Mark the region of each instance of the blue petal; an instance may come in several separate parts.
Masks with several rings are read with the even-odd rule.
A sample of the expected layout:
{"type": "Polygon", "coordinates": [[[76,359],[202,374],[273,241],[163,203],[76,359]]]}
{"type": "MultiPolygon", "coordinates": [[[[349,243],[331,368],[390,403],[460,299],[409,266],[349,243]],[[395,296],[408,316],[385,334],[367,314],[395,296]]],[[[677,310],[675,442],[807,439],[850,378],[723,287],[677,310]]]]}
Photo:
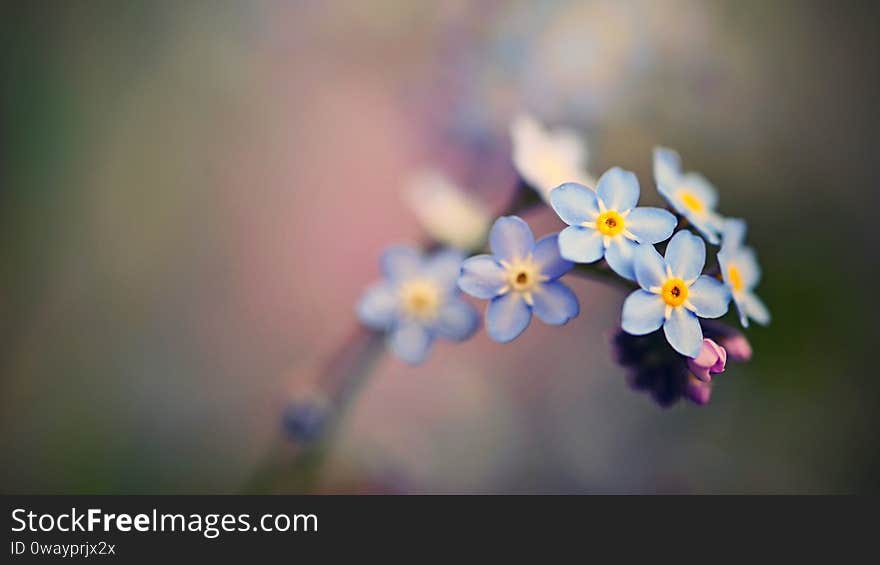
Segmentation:
{"type": "MultiPolygon", "coordinates": [[[[768,309],[758,296],[751,292],[745,292],[741,301],[743,309],[748,317],[754,320],[761,325],[765,325],[769,324],[771,320],[771,316],[768,309]]],[[[743,325],[747,327],[747,323],[743,325]]]]}
{"type": "Polygon", "coordinates": [[[689,288],[688,301],[694,306],[696,315],[703,318],[717,318],[723,315],[727,312],[730,300],[730,291],[726,285],[714,278],[703,275],[698,278],[689,288]]]}
{"type": "Polygon", "coordinates": [[[665,304],[659,295],[643,290],[636,290],[628,296],[623,305],[622,314],[622,329],[631,335],[643,335],[653,332],[660,328],[664,321],[665,304]]]}
{"type": "Polygon", "coordinates": [[[740,247],[744,242],[747,226],[745,220],[737,218],[729,218],[724,221],[721,232],[722,248],[729,249],[734,249],[740,247]]]}
{"type": "Polygon", "coordinates": [[[705,212],[701,214],[695,214],[681,206],[677,206],[673,201],[673,206],[683,215],[685,216],[695,229],[703,235],[709,243],[716,245],[720,243],[720,238],[718,234],[722,228],[722,218],[713,212],[705,212]]]}
{"type": "Polygon", "coordinates": [[[604,247],[603,238],[598,230],[576,226],[570,226],[561,231],[558,238],[560,252],[562,257],[570,261],[581,263],[592,263],[602,258],[604,254],[604,247]]]}
{"type": "Polygon", "coordinates": [[[533,251],[533,257],[539,267],[541,273],[549,278],[549,280],[554,280],[568,272],[573,268],[573,263],[561,257],[558,240],[558,234],[554,234],[545,237],[537,242],[533,251]]]}
{"type": "Polygon", "coordinates": [[[677,219],[672,213],[665,209],[650,207],[637,207],[632,210],[625,220],[625,226],[637,239],[640,244],[655,244],[666,240],[671,236],[677,224],[677,219]]]}
{"type": "Polygon", "coordinates": [[[585,222],[594,221],[599,213],[595,193],[587,187],[577,183],[564,183],[550,192],[550,202],[553,209],[564,222],[570,225],[579,225],[585,222]]]}
{"type": "Polygon", "coordinates": [[[433,329],[439,336],[455,341],[464,341],[473,335],[479,325],[479,316],[471,304],[459,299],[452,298],[448,300],[441,306],[433,329]]]}
{"type": "Polygon", "coordinates": [[[495,297],[502,288],[506,285],[504,269],[500,266],[493,256],[486,254],[472,257],[464,261],[461,265],[461,271],[458,280],[458,285],[460,289],[474,297],[482,299],[489,299],[495,297]]]}
{"type": "Polygon", "coordinates": [[[681,175],[681,160],[679,154],[673,150],[662,147],[655,147],[653,153],[653,170],[656,183],[673,189],[678,183],[681,175]]]}
{"type": "Polygon", "coordinates": [[[415,322],[404,322],[393,329],[388,338],[388,344],[392,351],[401,359],[407,363],[415,365],[421,363],[426,357],[432,342],[432,337],[429,331],[421,325],[415,322]]]}
{"type": "Polygon", "coordinates": [[[680,178],[679,185],[679,190],[686,190],[691,193],[699,199],[706,209],[711,210],[715,208],[718,202],[718,195],[717,191],[711,183],[702,175],[698,173],[687,173],[680,178]]]}
{"type": "Polygon", "coordinates": [[[623,170],[619,167],[613,167],[604,173],[598,181],[596,193],[608,209],[612,210],[623,211],[633,208],[638,202],[640,189],[636,175],[632,172],[623,170]]]}
{"type": "Polygon", "coordinates": [[[746,289],[754,288],[760,280],[761,276],[761,269],[758,263],[756,255],[752,248],[745,247],[740,249],[733,261],[737,265],[743,284],[746,289]]]}
{"type": "Polygon", "coordinates": [[[673,308],[670,318],[663,324],[664,332],[669,343],[677,352],[688,357],[694,358],[698,356],[702,347],[703,334],[697,317],[684,307],[673,308]]]}
{"type": "Polygon", "coordinates": [[[507,216],[497,219],[490,231],[490,246],[493,253],[498,259],[509,261],[525,258],[531,252],[535,242],[533,234],[527,223],[517,216],[507,216]]]}
{"type": "Polygon", "coordinates": [[[373,285],[367,289],[357,306],[357,314],[362,323],[374,329],[383,330],[387,329],[394,321],[398,301],[394,286],[386,282],[382,282],[373,285]]]}
{"type": "Polygon", "coordinates": [[[445,249],[437,252],[425,261],[424,271],[425,275],[436,281],[444,291],[457,290],[456,284],[461,270],[461,266],[465,256],[459,251],[451,249],[445,249]]]}
{"type": "Polygon", "coordinates": [[[640,286],[646,290],[662,286],[667,277],[666,272],[666,264],[664,260],[656,250],[653,245],[648,244],[641,245],[634,251],[634,268],[637,280],[640,286]]]}
{"type": "Polygon", "coordinates": [[[385,250],[381,257],[380,262],[382,272],[386,278],[393,281],[397,281],[409,278],[418,274],[423,266],[422,255],[418,250],[412,247],[400,245],[401,246],[393,246],[385,250]]]}
{"type": "Polygon", "coordinates": [[[621,276],[629,280],[635,280],[636,277],[634,267],[634,254],[639,245],[635,242],[621,235],[612,238],[608,247],[605,252],[605,258],[611,269],[621,276]]]}
{"type": "Polygon", "coordinates": [[[519,294],[512,292],[505,295],[497,297],[490,302],[487,310],[486,325],[488,336],[498,342],[505,343],[513,340],[525,330],[531,319],[531,310],[519,294]]]}
{"type": "Polygon", "coordinates": [[[545,323],[551,325],[562,325],[579,314],[579,308],[578,299],[570,289],[558,280],[541,285],[533,294],[533,312],[545,323]]]}
{"type": "Polygon", "coordinates": [[[686,230],[681,230],[673,236],[668,245],[665,254],[665,261],[673,275],[687,281],[694,279],[700,275],[705,263],[705,243],[703,239],[686,230]]]}

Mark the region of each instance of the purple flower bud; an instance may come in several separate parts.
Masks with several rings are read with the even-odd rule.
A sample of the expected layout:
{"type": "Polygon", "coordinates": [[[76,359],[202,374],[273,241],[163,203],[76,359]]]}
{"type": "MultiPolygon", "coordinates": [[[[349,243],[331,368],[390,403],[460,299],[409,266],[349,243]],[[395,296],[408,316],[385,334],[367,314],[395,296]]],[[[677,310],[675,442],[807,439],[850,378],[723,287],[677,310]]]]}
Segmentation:
{"type": "Polygon", "coordinates": [[[701,350],[697,357],[687,359],[688,369],[700,380],[706,383],[711,382],[711,375],[723,372],[725,369],[727,354],[726,349],[710,339],[703,339],[701,350]]]}
{"type": "Polygon", "coordinates": [[[701,406],[705,405],[709,402],[711,394],[711,384],[700,380],[692,374],[689,374],[687,383],[685,389],[685,396],[694,403],[701,406]]]}
{"type": "Polygon", "coordinates": [[[312,444],[321,438],[326,428],[328,417],[328,405],[321,397],[295,399],[285,409],[282,416],[282,426],[289,439],[297,443],[304,445],[312,444]]]}

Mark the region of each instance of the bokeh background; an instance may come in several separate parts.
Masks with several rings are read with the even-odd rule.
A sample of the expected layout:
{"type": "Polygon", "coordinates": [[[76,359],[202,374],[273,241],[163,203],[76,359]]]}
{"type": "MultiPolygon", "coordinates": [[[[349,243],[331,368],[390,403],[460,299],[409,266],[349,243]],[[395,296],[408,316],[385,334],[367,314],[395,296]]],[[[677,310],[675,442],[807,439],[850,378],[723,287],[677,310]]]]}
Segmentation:
{"type": "MultiPolygon", "coordinates": [[[[353,307],[365,285],[378,277],[377,257],[386,244],[420,240],[419,228],[401,193],[409,177],[424,167],[439,169],[493,207],[504,201],[515,182],[507,130],[511,117],[526,110],[551,124],[577,127],[588,139],[592,174],[616,164],[638,172],[647,201],[659,203],[649,170],[655,143],[679,149],[688,169],[701,170],[720,188],[722,212],[746,218],[765,271],[759,291],[775,315],[772,326],[747,331],[756,353],[751,364],[728,366],[705,409],[682,403],[666,410],[628,387],[607,346],[624,296],[619,290],[581,280],[571,282],[582,301],[582,315],[563,329],[534,324],[517,342],[502,347],[481,334],[463,345],[439,344],[426,364],[414,369],[385,356],[353,404],[314,488],[320,492],[823,493],[876,491],[880,485],[880,382],[868,348],[876,345],[878,73],[877,16],[868,5],[802,0],[706,2],[695,0],[536,2],[420,2],[377,0],[369,2],[4,2],[0,13],[2,82],[0,132],[0,489],[5,492],[199,493],[239,492],[281,438],[280,413],[356,324],[353,307]]],[[[550,211],[528,217],[539,234],[560,228],[550,211]]]]}

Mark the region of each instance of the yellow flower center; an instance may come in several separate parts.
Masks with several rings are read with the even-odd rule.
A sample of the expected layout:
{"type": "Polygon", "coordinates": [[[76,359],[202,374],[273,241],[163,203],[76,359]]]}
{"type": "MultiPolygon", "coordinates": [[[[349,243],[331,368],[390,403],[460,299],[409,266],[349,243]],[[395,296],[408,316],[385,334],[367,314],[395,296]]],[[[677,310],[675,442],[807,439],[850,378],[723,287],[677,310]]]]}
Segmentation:
{"type": "Polygon", "coordinates": [[[527,304],[533,305],[533,292],[537,290],[540,284],[547,281],[548,277],[540,272],[539,266],[529,254],[528,258],[515,260],[511,262],[501,261],[501,265],[505,270],[505,279],[506,283],[505,287],[501,290],[501,294],[512,291],[520,293],[527,304]]]}
{"type": "Polygon", "coordinates": [[[730,284],[734,291],[740,291],[744,288],[742,276],[738,268],[734,265],[730,265],[728,268],[728,279],[730,284]]]}
{"type": "Polygon", "coordinates": [[[429,280],[421,279],[414,279],[401,284],[398,290],[400,305],[405,315],[417,320],[428,321],[436,318],[441,300],[441,292],[435,283],[429,280]]]}
{"type": "Polygon", "coordinates": [[[704,206],[701,200],[690,191],[688,190],[682,190],[679,194],[682,203],[690,210],[695,213],[700,213],[704,211],[704,206]]]}
{"type": "Polygon", "coordinates": [[[675,307],[681,306],[687,299],[689,291],[688,287],[682,279],[678,278],[670,278],[665,281],[661,288],[661,295],[664,301],[668,306],[675,307]]]}
{"type": "Polygon", "coordinates": [[[625,220],[621,214],[614,210],[608,210],[608,211],[601,213],[596,220],[596,227],[601,234],[608,236],[614,236],[619,234],[625,229],[625,220]]]}

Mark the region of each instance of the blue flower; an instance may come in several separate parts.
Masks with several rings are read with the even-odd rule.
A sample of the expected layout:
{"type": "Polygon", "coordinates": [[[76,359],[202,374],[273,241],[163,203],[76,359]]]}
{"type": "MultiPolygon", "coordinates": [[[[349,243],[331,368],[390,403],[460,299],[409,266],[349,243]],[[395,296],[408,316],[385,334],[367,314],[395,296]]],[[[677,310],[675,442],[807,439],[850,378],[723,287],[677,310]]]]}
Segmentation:
{"type": "Polygon", "coordinates": [[[479,324],[479,318],[473,306],[461,299],[456,282],[464,256],[459,251],[443,250],[428,258],[412,247],[397,246],[386,250],[381,259],[381,267],[385,280],[374,284],[366,292],[357,307],[358,318],[368,327],[387,332],[389,348],[400,358],[409,364],[418,364],[424,360],[436,336],[455,341],[462,341],[473,335],[479,324]]]}
{"type": "Polygon", "coordinates": [[[722,234],[722,244],[718,259],[723,279],[731,292],[733,300],[737,307],[742,327],[748,327],[749,317],[762,325],[767,325],[770,321],[771,317],[767,308],[753,290],[760,280],[761,272],[754,250],[743,245],[746,227],[744,221],[739,219],[729,219],[725,222],[722,234]]]}
{"type": "Polygon", "coordinates": [[[683,173],[681,169],[681,160],[678,153],[670,149],[658,147],[654,149],[653,167],[655,180],[660,193],[678,213],[684,216],[711,244],[718,244],[723,219],[714,211],[718,201],[717,190],[701,175],[693,172],[683,173]]]}
{"type": "Polygon", "coordinates": [[[462,265],[458,285],[465,292],[477,298],[490,300],[486,316],[487,332],[492,339],[502,343],[511,341],[521,334],[530,322],[533,312],[548,325],[562,325],[579,314],[579,303],[571,290],[557,279],[572,269],[573,264],[560,256],[556,234],[545,237],[536,243],[531,229],[520,217],[508,216],[497,219],[490,231],[490,245],[493,255],[480,255],[469,258],[462,265]]]}
{"type": "Polygon", "coordinates": [[[665,209],[649,207],[635,207],[639,198],[640,189],[636,176],[631,172],[615,167],[602,174],[595,192],[577,183],[562,184],[550,193],[551,205],[562,220],[569,225],[559,235],[559,244],[562,257],[578,263],[591,263],[605,258],[608,264],[617,274],[634,281],[633,254],[638,245],[659,243],[670,237],[677,223],[675,216],[665,209]]]}
{"type": "Polygon", "coordinates": [[[667,340],[675,350],[685,356],[695,358],[701,351],[703,336],[698,318],[718,318],[727,312],[730,299],[730,294],[726,286],[716,279],[700,275],[704,266],[706,253],[704,240],[685,230],[680,230],[669,242],[663,258],[652,245],[642,245],[635,251],[635,269],[637,281],[641,288],[633,292],[624,302],[622,314],[622,328],[631,335],[645,335],[663,327],[667,340]]]}

